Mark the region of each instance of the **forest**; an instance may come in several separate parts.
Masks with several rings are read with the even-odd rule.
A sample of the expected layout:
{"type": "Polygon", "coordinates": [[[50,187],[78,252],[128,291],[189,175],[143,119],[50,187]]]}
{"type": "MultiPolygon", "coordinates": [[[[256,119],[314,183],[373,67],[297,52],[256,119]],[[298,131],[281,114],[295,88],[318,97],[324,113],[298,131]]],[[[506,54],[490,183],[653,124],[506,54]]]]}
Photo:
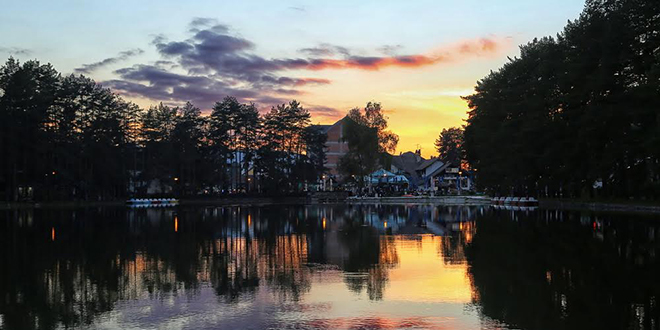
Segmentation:
{"type": "Polygon", "coordinates": [[[311,123],[310,113],[295,101],[274,107],[262,115],[254,104],[245,104],[229,96],[217,102],[207,116],[191,103],[181,106],[169,106],[162,103],[144,110],[82,75],[63,76],[50,65],[33,60],[20,63],[11,57],[0,69],[0,200],[13,201],[29,200],[42,201],[71,200],[99,201],[151,194],[184,196],[219,195],[231,193],[296,194],[305,189],[305,184],[317,182],[323,171],[325,135],[311,123]]]}
{"type": "Polygon", "coordinates": [[[466,159],[478,175],[479,186],[496,196],[506,194],[572,198],[656,200],[660,197],[660,2],[640,0],[588,0],[579,18],[569,22],[556,37],[542,37],[520,47],[520,56],[513,58],[478,82],[473,95],[465,97],[470,108],[464,134],[466,159]]]}

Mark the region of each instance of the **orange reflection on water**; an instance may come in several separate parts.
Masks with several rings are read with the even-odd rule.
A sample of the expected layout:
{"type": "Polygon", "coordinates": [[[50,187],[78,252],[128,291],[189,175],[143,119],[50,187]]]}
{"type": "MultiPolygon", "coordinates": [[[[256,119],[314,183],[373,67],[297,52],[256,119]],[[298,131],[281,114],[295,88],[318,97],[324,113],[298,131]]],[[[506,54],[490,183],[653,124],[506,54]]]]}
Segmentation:
{"type": "Polygon", "coordinates": [[[320,318],[301,322],[301,324],[295,324],[302,328],[327,329],[421,329],[436,330],[453,329],[448,321],[440,317],[406,317],[396,318],[380,316],[381,317],[368,317],[357,317],[335,318],[331,319],[327,318],[320,318]]]}
{"type": "Polygon", "coordinates": [[[55,231],[54,227],[52,227],[51,232],[51,241],[55,241],[55,231]]]}
{"type": "Polygon", "coordinates": [[[313,305],[322,304],[332,307],[317,313],[309,312],[312,325],[317,324],[320,328],[343,329],[366,328],[389,329],[412,328],[435,329],[467,329],[478,328],[481,322],[477,316],[466,316],[464,306],[472,302],[472,289],[468,276],[467,266],[463,254],[450,250],[457,247],[442,241],[456,238],[426,235],[397,235],[380,237],[378,263],[365,272],[325,274],[323,281],[315,282],[305,299],[305,303],[313,305]]]}
{"type": "Polygon", "coordinates": [[[174,231],[177,232],[178,232],[178,218],[176,215],[174,218],[174,231]]]}
{"type": "Polygon", "coordinates": [[[467,265],[460,259],[446,264],[438,254],[449,254],[451,251],[442,251],[447,245],[442,245],[442,240],[453,238],[428,235],[423,235],[415,240],[408,240],[399,236],[395,241],[399,257],[399,267],[391,270],[389,276],[390,284],[385,293],[385,297],[390,300],[410,301],[467,303],[471,301],[471,286],[467,274],[467,265]]]}

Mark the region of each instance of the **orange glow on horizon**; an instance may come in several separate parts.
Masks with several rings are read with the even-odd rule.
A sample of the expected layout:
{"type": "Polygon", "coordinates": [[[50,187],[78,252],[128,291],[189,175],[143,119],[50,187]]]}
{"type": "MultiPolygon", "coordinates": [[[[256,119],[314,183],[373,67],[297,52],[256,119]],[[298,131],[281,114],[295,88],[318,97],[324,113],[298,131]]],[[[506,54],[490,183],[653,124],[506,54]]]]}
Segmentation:
{"type": "MultiPolygon", "coordinates": [[[[410,68],[414,68],[448,62],[459,61],[471,56],[479,57],[491,55],[497,53],[503,48],[511,44],[510,39],[506,38],[501,38],[490,37],[486,38],[481,38],[464,40],[447,46],[442,46],[437,48],[428,54],[423,54],[383,57],[353,57],[345,59],[334,59],[330,58],[305,61],[292,65],[291,69],[321,70],[328,69],[345,69],[378,70],[389,67],[410,68]]],[[[312,82],[322,81],[319,79],[311,79],[312,82]]],[[[328,83],[331,81],[326,79],[322,83],[328,83]]]]}

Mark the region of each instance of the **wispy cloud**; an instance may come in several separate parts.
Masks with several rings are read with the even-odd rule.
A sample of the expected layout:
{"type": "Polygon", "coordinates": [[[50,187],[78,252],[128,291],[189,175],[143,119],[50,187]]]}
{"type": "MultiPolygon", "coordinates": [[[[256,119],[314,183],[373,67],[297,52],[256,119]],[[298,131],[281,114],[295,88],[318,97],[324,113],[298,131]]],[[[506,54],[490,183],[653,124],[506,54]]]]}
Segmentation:
{"type": "Polygon", "coordinates": [[[287,8],[294,11],[302,12],[306,12],[307,10],[305,6],[291,6],[287,8]]]}
{"type": "Polygon", "coordinates": [[[103,67],[120,62],[120,61],[124,61],[130,58],[144,53],[142,49],[137,48],[129,50],[121,52],[116,56],[104,59],[100,61],[88,64],[84,64],[80,67],[74,69],[75,72],[88,74],[93,72],[103,67]]]}
{"type": "Polygon", "coordinates": [[[299,52],[315,57],[331,57],[337,55],[341,55],[345,57],[351,56],[351,53],[349,49],[345,47],[330,44],[326,43],[323,43],[315,47],[303,48],[298,50],[299,52]]]}
{"type": "Polygon", "coordinates": [[[384,68],[391,67],[413,68],[458,61],[471,57],[480,57],[489,56],[498,52],[509,43],[506,39],[486,38],[471,40],[466,40],[451,46],[438,48],[428,54],[392,56],[349,56],[344,59],[325,58],[301,59],[273,60],[274,63],[280,65],[281,69],[305,69],[310,70],[343,69],[379,70],[384,68]]]}
{"type": "Polygon", "coordinates": [[[325,106],[315,105],[311,105],[307,107],[307,108],[311,113],[315,113],[316,117],[321,117],[325,119],[336,119],[346,114],[346,110],[341,110],[336,108],[325,106]]]}
{"type": "Polygon", "coordinates": [[[24,56],[28,56],[32,54],[32,51],[28,49],[24,48],[14,47],[4,47],[0,46],[0,53],[7,53],[13,55],[24,56]]]}
{"type": "Polygon", "coordinates": [[[393,56],[398,55],[399,51],[403,50],[403,45],[398,44],[396,45],[385,45],[378,48],[376,50],[385,55],[393,56]]]}

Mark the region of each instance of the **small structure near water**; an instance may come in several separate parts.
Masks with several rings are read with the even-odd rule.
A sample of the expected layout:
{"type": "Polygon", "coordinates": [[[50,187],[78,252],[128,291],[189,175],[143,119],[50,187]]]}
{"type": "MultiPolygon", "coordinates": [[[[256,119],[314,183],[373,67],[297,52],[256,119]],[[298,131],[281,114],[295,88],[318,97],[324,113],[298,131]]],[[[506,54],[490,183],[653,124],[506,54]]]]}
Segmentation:
{"type": "Polygon", "coordinates": [[[497,205],[504,205],[525,206],[536,206],[540,202],[533,197],[495,197],[491,199],[491,203],[497,205]]]}
{"type": "Polygon", "coordinates": [[[133,207],[166,207],[175,206],[179,204],[179,200],[172,198],[163,199],[165,198],[149,199],[137,199],[133,198],[126,201],[126,205],[133,207]]]}

